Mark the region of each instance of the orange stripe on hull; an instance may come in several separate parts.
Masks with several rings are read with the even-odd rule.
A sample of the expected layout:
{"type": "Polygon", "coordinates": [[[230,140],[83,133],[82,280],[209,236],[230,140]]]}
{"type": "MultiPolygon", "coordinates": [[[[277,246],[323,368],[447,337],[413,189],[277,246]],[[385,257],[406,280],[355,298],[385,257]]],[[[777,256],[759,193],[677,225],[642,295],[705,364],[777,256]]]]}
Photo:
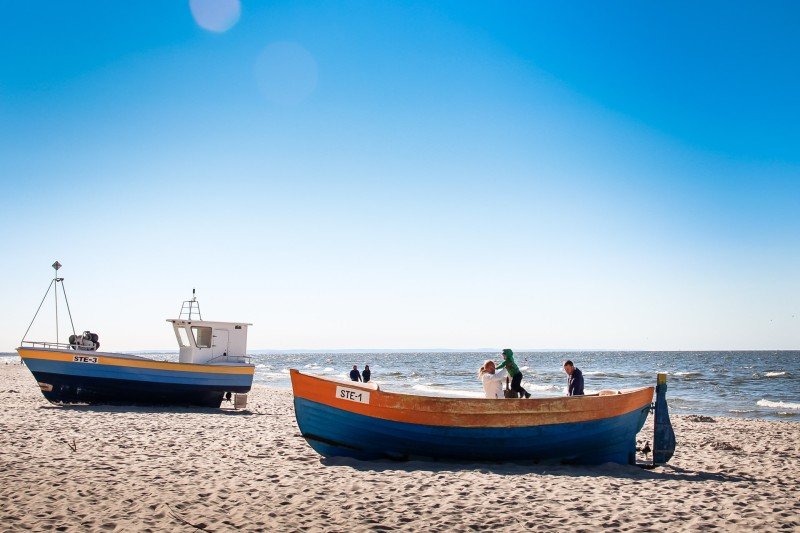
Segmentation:
{"type": "Polygon", "coordinates": [[[385,420],[435,426],[474,427],[522,427],[592,421],[619,416],[645,407],[652,402],[654,388],[650,387],[626,391],[616,395],[529,399],[506,399],[500,400],[433,397],[384,392],[355,382],[347,383],[303,374],[293,368],[290,372],[294,396],[351,412],[385,420]],[[369,403],[362,403],[337,397],[337,386],[369,393],[369,403]]]}

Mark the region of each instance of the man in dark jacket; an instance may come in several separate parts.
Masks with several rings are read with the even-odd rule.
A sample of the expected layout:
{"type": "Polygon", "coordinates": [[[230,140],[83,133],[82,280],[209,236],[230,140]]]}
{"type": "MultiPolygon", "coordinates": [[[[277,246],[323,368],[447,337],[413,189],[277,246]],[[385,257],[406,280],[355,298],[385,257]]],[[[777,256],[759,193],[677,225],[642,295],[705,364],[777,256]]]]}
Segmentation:
{"type": "Polygon", "coordinates": [[[365,365],[365,367],[362,373],[362,378],[364,383],[368,382],[370,381],[371,373],[369,366],[370,365],[365,365]]]}
{"type": "Polygon", "coordinates": [[[584,379],[581,370],[574,366],[573,362],[570,359],[564,362],[563,367],[568,376],[568,390],[567,394],[570,396],[584,395],[584,379]]]}
{"type": "Polygon", "coordinates": [[[357,365],[353,365],[353,369],[350,372],[350,379],[353,381],[357,382],[362,381],[361,375],[357,369],[357,365]]]}

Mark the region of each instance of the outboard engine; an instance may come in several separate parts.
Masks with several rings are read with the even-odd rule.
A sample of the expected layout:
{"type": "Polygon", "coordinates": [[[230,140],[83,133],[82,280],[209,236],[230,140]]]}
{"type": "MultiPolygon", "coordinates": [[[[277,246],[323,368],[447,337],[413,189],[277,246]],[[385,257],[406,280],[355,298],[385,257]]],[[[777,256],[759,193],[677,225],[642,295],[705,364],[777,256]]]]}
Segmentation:
{"type": "Polygon", "coordinates": [[[88,331],[84,331],[82,335],[78,336],[74,335],[70,335],[69,339],[70,347],[75,350],[94,351],[98,349],[100,345],[99,342],[99,338],[98,334],[88,331]]]}

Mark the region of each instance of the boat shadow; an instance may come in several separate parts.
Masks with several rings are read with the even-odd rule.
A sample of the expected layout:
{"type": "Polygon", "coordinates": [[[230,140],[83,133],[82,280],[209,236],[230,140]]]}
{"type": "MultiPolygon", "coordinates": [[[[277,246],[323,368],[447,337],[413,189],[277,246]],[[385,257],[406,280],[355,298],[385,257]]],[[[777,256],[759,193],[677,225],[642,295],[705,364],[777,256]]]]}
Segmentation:
{"type": "Polygon", "coordinates": [[[462,472],[466,470],[508,476],[519,476],[533,474],[553,476],[580,477],[611,477],[636,480],[667,480],[697,482],[711,481],[724,482],[753,482],[754,478],[748,476],[698,470],[690,470],[674,466],[666,465],[654,468],[608,463],[594,466],[559,464],[561,463],[504,463],[429,461],[414,460],[405,462],[386,460],[362,461],[346,458],[323,458],[319,461],[325,466],[349,467],[355,470],[365,472],[414,471],[425,471],[433,473],[449,473],[462,472]]]}
{"type": "Polygon", "coordinates": [[[39,409],[46,410],[65,410],[75,412],[112,413],[166,413],[173,414],[177,413],[188,414],[218,415],[235,416],[253,416],[261,414],[247,409],[241,409],[237,410],[232,408],[224,407],[217,408],[213,407],[192,407],[188,406],[128,405],[122,404],[118,405],[112,404],[97,405],[79,404],[49,404],[39,406],[39,409]]]}

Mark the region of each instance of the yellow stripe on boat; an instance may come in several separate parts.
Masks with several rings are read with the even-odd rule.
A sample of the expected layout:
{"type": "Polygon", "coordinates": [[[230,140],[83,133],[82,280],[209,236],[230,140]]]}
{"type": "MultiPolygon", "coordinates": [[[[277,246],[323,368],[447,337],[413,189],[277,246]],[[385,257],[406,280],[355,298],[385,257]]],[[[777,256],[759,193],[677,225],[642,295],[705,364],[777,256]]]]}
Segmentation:
{"type": "Polygon", "coordinates": [[[254,365],[200,364],[171,362],[129,358],[127,357],[88,351],[80,351],[26,348],[21,347],[16,349],[23,360],[27,358],[66,362],[73,362],[75,356],[97,357],[97,364],[116,366],[190,372],[225,374],[254,374],[254,365]]]}

